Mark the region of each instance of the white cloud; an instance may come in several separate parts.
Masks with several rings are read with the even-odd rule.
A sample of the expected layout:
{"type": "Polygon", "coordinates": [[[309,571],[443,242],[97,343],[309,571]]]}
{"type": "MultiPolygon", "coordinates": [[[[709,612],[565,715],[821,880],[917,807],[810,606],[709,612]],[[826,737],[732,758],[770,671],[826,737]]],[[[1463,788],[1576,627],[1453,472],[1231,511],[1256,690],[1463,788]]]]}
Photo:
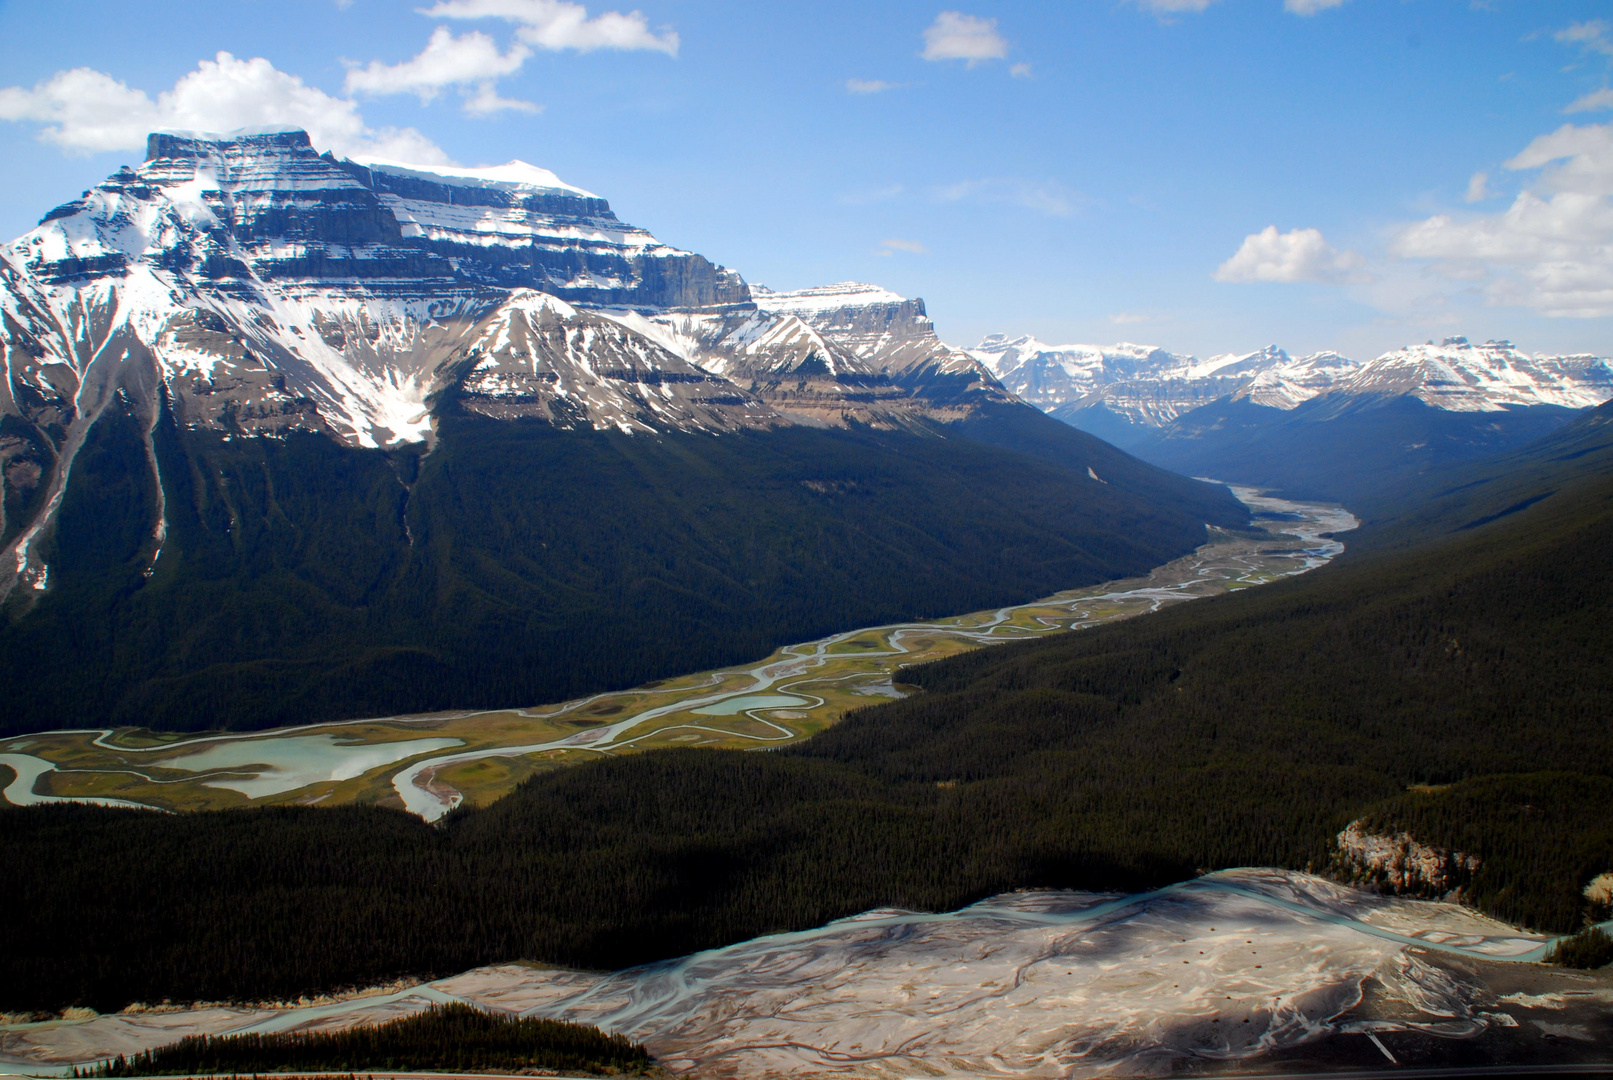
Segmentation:
{"type": "Polygon", "coordinates": [[[1582,127],[1566,124],[1553,133],[1537,137],[1520,153],[1505,163],[1510,170],[1528,170],[1554,166],[1541,176],[1542,187],[1552,191],[1571,191],[1605,196],[1613,192],[1613,125],[1587,125],[1582,127]]]}
{"type": "Polygon", "coordinates": [[[1067,217],[1087,201],[1085,197],[1054,181],[1032,181],[1015,178],[986,178],[959,182],[936,189],[934,195],[938,201],[946,203],[966,201],[1015,205],[1053,217],[1067,217]]]}
{"type": "Polygon", "coordinates": [[[1303,16],[1311,16],[1325,10],[1341,6],[1346,0],[1284,0],[1284,11],[1303,16]]]}
{"type": "Polygon", "coordinates": [[[923,33],[925,45],[921,58],[933,61],[961,59],[971,68],[984,61],[1003,59],[1007,56],[1008,44],[996,31],[996,19],[984,19],[954,11],[942,11],[923,33]]]}
{"type": "Polygon", "coordinates": [[[1141,313],[1125,312],[1119,312],[1109,316],[1108,321],[1115,325],[1133,325],[1155,321],[1152,317],[1141,313]]]}
{"type": "Polygon", "coordinates": [[[1236,253],[1216,270],[1213,276],[1216,281],[1236,283],[1271,282],[1289,283],[1307,281],[1335,284],[1354,279],[1364,260],[1354,252],[1340,252],[1327,243],[1321,232],[1314,228],[1296,229],[1281,234],[1274,225],[1246,237],[1236,253]]]}
{"type": "Polygon", "coordinates": [[[29,90],[18,87],[0,89],[0,120],[46,122],[39,137],[69,150],[84,153],[139,147],[149,131],[164,125],[158,106],[142,91],[136,90],[106,74],[86,67],[58,72],[29,90]]]}
{"type": "Polygon", "coordinates": [[[20,87],[0,88],[0,119],[43,124],[38,137],[75,154],[144,148],[147,133],[162,128],[226,131],[242,127],[293,125],[305,128],[316,145],[349,156],[379,157],[430,164],[448,161],[441,149],[413,128],[369,128],[353,100],[334,97],[273,66],[266,58],[240,59],[222,51],[152,98],[109,75],[86,67],[62,71],[28,89],[20,87]]]}
{"type": "Polygon", "coordinates": [[[1604,19],[1592,19],[1581,22],[1577,22],[1554,34],[1555,41],[1565,44],[1577,44],[1587,51],[1599,52],[1613,57],[1613,27],[1604,19]]]}
{"type": "Polygon", "coordinates": [[[1464,199],[1469,204],[1480,202],[1493,197],[1495,193],[1488,188],[1488,174],[1482,170],[1471,175],[1464,199]]]}
{"type": "Polygon", "coordinates": [[[1584,95],[1568,105],[1563,111],[1566,114],[1613,109],[1613,88],[1605,88],[1584,95]]]}
{"type": "Polygon", "coordinates": [[[1029,79],[1033,77],[1031,64],[1022,62],[1011,65],[1009,69],[1010,76],[1016,78],[1024,78],[1029,79]]]}
{"type": "Polygon", "coordinates": [[[553,51],[570,49],[582,52],[604,49],[658,51],[676,57],[680,44],[679,35],[673,30],[664,27],[659,34],[651,30],[644,15],[636,10],[628,13],[606,12],[589,19],[585,5],[559,0],[439,0],[434,6],[420,11],[429,17],[467,19],[498,18],[516,25],[519,40],[529,45],[553,51]]]}
{"type": "Polygon", "coordinates": [[[362,68],[354,67],[348,71],[344,88],[349,94],[360,93],[374,95],[413,93],[424,103],[431,101],[447,86],[481,86],[493,79],[518,71],[532,51],[519,43],[502,54],[492,38],[480,32],[472,32],[456,37],[445,27],[438,26],[425,47],[416,57],[391,66],[376,60],[362,68]]]}
{"type": "Polygon", "coordinates": [[[1431,273],[1455,282],[1478,284],[1490,304],[1528,307],[1550,317],[1613,317],[1613,125],[1564,126],[1551,134],[1539,136],[1505,165],[1510,171],[1543,170],[1532,187],[1521,192],[1505,212],[1460,220],[1450,215],[1438,215],[1402,228],[1392,239],[1390,252],[1405,259],[1428,260],[1431,273]]]}
{"type": "Polygon", "coordinates": [[[880,245],[880,250],[875,253],[888,256],[897,251],[920,255],[928,254],[928,249],[921,242],[892,238],[883,240],[880,245]]]}
{"type": "Polygon", "coordinates": [[[879,93],[890,89],[897,88],[899,84],[889,82],[882,80],[867,80],[851,78],[846,81],[845,87],[849,93],[859,95],[870,95],[879,93]]]}

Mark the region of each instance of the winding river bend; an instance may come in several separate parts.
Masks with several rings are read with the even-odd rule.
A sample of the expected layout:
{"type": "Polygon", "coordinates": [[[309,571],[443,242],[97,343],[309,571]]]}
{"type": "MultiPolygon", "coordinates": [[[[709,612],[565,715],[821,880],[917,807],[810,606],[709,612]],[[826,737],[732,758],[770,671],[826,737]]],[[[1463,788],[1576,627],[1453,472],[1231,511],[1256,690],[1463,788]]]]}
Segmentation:
{"type": "MultiPolygon", "coordinates": [[[[849,691],[870,696],[901,696],[891,679],[917,652],[933,653],[938,635],[971,646],[998,644],[1156,611],[1165,606],[1304,573],[1329,562],[1345,549],[1335,535],[1358,527],[1358,520],[1342,507],[1270,498],[1251,488],[1232,488],[1266,526],[1264,539],[1223,537],[1155,571],[1144,583],[1119,582],[951,620],[899,623],[853,630],[783,649],[761,665],[729,672],[720,690],[687,696],[557,740],[502,749],[500,755],[571,751],[605,752],[635,746],[672,731],[719,731],[697,722],[655,723],[680,714],[745,716],[755,721],[762,731],[738,734],[756,744],[787,742],[799,735],[780,720],[801,719],[798,713],[828,705],[825,697],[811,692],[821,684],[840,680],[849,691]],[[864,645],[850,659],[876,662],[874,671],[831,672],[841,648],[855,641],[864,645]]],[[[457,793],[431,783],[447,767],[491,756],[486,750],[471,750],[419,760],[394,776],[392,785],[407,809],[433,821],[458,804],[457,793]]],[[[604,695],[576,703],[577,708],[599,701],[604,695]]]]}
{"type": "Polygon", "coordinates": [[[1280,580],[1325,565],[1344,549],[1336,535],[1357,527],[1355,517],[1339,506],[1274,499],[1250,488],[1232,488],[1255,515],[1255,530],[1234,533],[1211,529],[1207,544],[1146,576],[1063,592],[1030,602],[950,618],[859,628],[783,648],[759,663],[719,669],[548,706],[349,721],[255,733],[179,737],[102,729],[50,732],[0,742],[0,762],[16,774],[3,793],[12,804],[70,800],[176,810],[287,802],[312,803],[385,802],[435,821],[463,801],[488,802],[537,770],[605,754],[678,744],[763,750],[809,736],[858,706],[901,696],[900,667],[988,645],[1072,630],[1157,611],[1165,606],[1280,580]]]}

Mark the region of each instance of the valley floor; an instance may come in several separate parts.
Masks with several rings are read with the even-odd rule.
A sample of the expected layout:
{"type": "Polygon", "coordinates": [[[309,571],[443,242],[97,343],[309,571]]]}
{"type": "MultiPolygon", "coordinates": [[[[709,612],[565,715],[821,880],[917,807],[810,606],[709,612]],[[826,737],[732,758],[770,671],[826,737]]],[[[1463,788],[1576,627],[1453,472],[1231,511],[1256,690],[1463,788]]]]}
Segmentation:
{"type": "Polygon", "coordinates": [[[1550,942],[1452,904],[1381,897],[1297,872],[1247,869],[1220,872],[1148,893],[1023,892],[1001,895],[949,914],[875,911],[806,931],[768,936],[670,961],[605,974],[531,965],[498,965],[427,983],[314,1002],[146,1010],[0,1027],[0,1070],[47,1075],[118,1053],[129,1054],[193,1034],[339,1029],[417,1012],[434,1002],[465,1001],[509,1013],[590,1023],[644,1042],[669,1071],[704,1077],[929,1077],[989,1074],[1032,1078],[1215,1073],[1290,1064],[1393,1068],[1406,1065],[1567,1063],[1604,1060],[1613,1037],[1613,971],[1574,973],[1534,965],[1550,942]]]}
{"type": "Polygon", "coordinates": [[[538,770],[612,753],[670,746],[766,748],[800,740],[834,723],[849,710],[899,696],[900,669],[972,648],[1133,617],[1176,603],[1267,583],[1322,566],[1344,549],[1334,535],[1355,528],[1356,519],[1340,507],[1263,497],[1255,488],[1233,488],[1255,514],[1258,529],[1244,534],[1212,529],[1209,543],[1143,577],[1064,592],[1034,602],[946,619],[861,628],[781,649],[759,664],[704,672],[551,706],[344,722],[255,733],[195,737],[126,729],[46,732],[0,741],[0,777],[8,801],[19,805],[67,800],[174,810],[196,810],[248,805],[382,803],[434,820],[462,802],[489,803],[538,770]]]}

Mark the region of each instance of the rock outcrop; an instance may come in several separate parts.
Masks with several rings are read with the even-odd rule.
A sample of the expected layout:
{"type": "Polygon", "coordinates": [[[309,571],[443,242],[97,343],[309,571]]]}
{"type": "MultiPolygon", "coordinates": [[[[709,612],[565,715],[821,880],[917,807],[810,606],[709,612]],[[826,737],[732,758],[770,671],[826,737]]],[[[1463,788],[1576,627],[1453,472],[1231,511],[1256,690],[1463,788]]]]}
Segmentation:
{"type": "Polygon", "coordinates": [[[1361,820],[1349,824],[1337,837],[1336,869],[1347,879],[1357,883],[1368,884],[1385,892],[1425,897],[1446,895],[1461,888],[1481,865],[1479,857],[1423,844],[1404,831],[1390,836],[1368,831],[1361,820]]]}

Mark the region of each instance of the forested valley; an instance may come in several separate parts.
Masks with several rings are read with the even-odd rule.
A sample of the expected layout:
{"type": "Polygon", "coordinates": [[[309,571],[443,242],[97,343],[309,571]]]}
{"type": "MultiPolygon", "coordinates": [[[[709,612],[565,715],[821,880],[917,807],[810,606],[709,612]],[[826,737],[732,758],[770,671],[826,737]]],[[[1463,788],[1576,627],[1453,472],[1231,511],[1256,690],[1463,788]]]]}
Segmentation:
{"type": "Polygon", "coordinates": [[[590,967],[621,967],[884,906],[945,910],[1012,887],[1139,889],[1238,864],[1329,869],[1335,835],[1353,819],[1480,856],[1465,895],[1485,912],[1543,930],[1574,931],[1585,919],[1584,883],[1613,867],[1613,727],[1613,617],[1613,459],[1601,410],[1569,435],[1489,473],[1447,478],[1420,512],[1365,530],[1358,550],[1315,574],[1088,631],[963,655],[906,673],[923,694],[861,711],[794,749],[769,754],[683,750],[630,755],[538,776],[489,808],[457,810],[438,827],[380,808],[284,808],[172,816],[71,805],[0,811],[0,863],[12,869],[0,906],[13,946],[0,956],[0,1009],[117,1008],[132,1001],[266,999],[519,958],[590,967]]]}

